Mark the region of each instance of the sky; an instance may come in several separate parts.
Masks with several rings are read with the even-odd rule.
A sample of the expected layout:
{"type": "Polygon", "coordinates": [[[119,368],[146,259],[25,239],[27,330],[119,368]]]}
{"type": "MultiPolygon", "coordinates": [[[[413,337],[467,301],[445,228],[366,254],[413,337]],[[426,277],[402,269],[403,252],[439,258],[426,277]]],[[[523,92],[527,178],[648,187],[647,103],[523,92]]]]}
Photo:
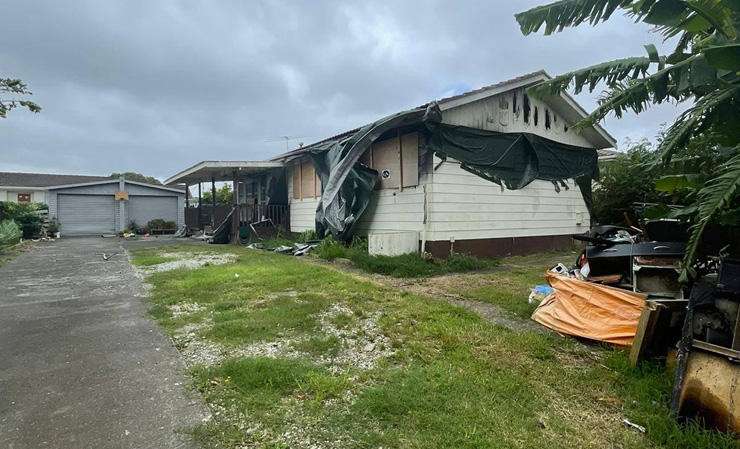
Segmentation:
{"type": "MultiPolygon", "coordinates": [[[[513,14],[546,1],[354,1],[133,0],[49,1],[26,0],[5,2],[0,20],[4,40],[0,45],[0,77],[24,79],[43,109],[39,114],[16,110],[0,121],[0,171],[16,171],[103,175],[130,170],[164,179],[201,160],[261,160],[303,143],[307,144],[419,104],[542,69],[553,75],[612,59],[646,54],[643,45],[651,42],[668,51],[661,38],[647,27],[620,15],[597,27],[583,26],[550,36],[521,34],[513,14]]],[[[671,122],[681,110],[668,103],[637,116],[606,120],[602,125],[624,146],[625,139],[655,138],[662,124],[671,122]]],[[[600,91],[578,95],[578,102],[589,111],[596,103],[600,91]]]]}

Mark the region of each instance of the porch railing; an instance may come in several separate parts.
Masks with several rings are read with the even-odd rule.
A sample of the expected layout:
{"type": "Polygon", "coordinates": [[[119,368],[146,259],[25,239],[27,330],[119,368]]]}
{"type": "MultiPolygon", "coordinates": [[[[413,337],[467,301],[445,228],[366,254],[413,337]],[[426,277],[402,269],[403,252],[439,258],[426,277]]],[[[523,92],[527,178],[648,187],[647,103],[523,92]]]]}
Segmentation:
{"type": "Polygon", "coordinates": [[[271,204],[267,205],[251,204],[242,204],[238,206],[239,210],[239,220],[241,225],[246,225],[263,220],[270,219],[277,229],[286,232],[290,230],[290,212],[289,205],[285,204],[271,204]]]}

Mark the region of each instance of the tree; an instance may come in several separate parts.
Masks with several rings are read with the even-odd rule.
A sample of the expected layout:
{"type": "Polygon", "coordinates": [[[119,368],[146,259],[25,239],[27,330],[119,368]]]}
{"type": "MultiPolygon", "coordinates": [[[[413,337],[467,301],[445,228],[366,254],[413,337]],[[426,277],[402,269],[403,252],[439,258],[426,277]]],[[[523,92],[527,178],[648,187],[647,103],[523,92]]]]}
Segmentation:
{"type": "Polygon", "coordinates": [[[161,185],[161,182],[157,179],[153,177],[144,175],[140,173],[134,172],[125,172],[123,173],[111,173],[110,178],[116,178],[123,177],[127,180],[131,181],[157,185],[161,185]]]}
{"type": "Polygon", "coordinates": [[[543,27],[546,35],[587,22],[593,25],[606,21],[619,9],[638,21],[653,25],[666,39],[677,38],[676,47],[670,55],[660,55],[653,44],[646,45],[647,56],[632,57],[606,62],[558,76],[532,89],[532,95],[552,95],[571,88],[578,94],[585,88],[592,92],[603,83],[606,87],[597,108],[575,127],[580,128],[592,125],[611,113],[620,118],[627,110],[640,114],[651,105],[668,101],[693,103],[668,129],[658,146],[660,156],[657,163],[669,165],[676,154],[701,140],[707,148],[686,161],[687,172],[656,180],[682,188],[694,189],[687,194],[693,201],[679,213],[692,221],[692,231],[685,256],[682,280],[686,281],[695,274],[691,267],[697,255],[703,232],[707,225],[737,214],[740,185],[740,39],[740,0],[561,0],[515,15],[524,35],[534,33],[543,27]],[[718,150],[723,157],[711,168],[703,163],[718,150]],[[701,172],[699,166],[709,171],[701,172]]]}
{"type": "Polygon", "coordinates": [[[28,89],[25,83],[18,79],[0,78],[0,118],[6,118],[9,111],[18,107],[23,107],[32,112],[37,113],[41,111],[41,107],[32,101],[20,99],[33,94],[28,89]]]}
{"type": "MultiPolygon", "coordinates": [[[[231,186],[228,184],[223,184],[220,188],[216,190],[216,204],[228,205],[232,204],[233,200],[233,194],[231,186]]],[[[202,193],[202,198],[203,204],[208,205],[212,204],[212,195],[211,191],[206,191],[202,193]]]]}

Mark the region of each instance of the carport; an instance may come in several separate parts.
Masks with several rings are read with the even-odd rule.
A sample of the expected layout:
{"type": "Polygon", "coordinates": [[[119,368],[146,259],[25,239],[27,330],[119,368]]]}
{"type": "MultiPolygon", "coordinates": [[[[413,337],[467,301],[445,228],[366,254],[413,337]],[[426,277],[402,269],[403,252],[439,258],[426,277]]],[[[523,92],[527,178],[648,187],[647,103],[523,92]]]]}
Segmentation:
{"type": "Polygon", "coordinates": [[[112,179],[95,182],[48,187],[49,218],[56,218],[59,222],[62,234],[66,236],[110,234],[124,230],[132,221],[141,226],[154,219],[176,222],[178,229],[184,225],[184,214],[185,192],[175,188],[129,181],[122,179],[112,179]]]}

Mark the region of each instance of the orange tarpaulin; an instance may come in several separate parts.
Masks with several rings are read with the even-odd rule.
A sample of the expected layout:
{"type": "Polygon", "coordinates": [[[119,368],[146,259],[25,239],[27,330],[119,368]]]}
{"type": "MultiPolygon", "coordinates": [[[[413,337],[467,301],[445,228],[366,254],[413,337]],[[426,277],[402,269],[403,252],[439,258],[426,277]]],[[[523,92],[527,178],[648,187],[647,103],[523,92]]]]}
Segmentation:
{"type": "Polygon", "coordinates": [[[635,335],[640,316],[645,306],[645,295],[625,290],[546,272],[546,279],[555,292],[547,297],[533,313],[532,319],[549,328],[562,333],[624,346],[630,346],[635,335]]]}

